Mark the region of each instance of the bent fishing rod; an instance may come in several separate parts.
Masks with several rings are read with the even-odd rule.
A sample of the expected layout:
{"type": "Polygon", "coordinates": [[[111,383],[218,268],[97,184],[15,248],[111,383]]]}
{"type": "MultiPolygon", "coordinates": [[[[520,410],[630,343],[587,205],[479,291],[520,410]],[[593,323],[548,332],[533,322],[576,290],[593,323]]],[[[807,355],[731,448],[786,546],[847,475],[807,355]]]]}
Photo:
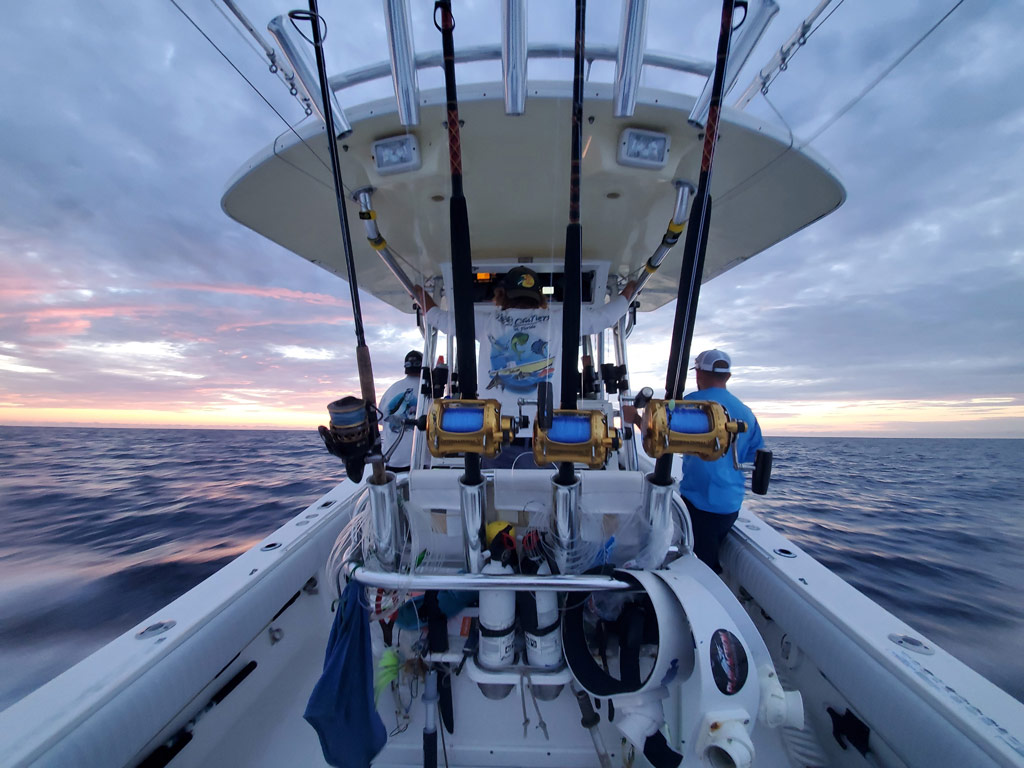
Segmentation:
{"type": "MultiPolygon", "coordinates": [[[[560,402],[563,410],[577,409],[577,392],[580,385],[579,356],[582,292],[582,226],[580,220],[580,178],[582,155],[583,89],[586,0],[575,0],[575,28],[570,167],[569,219],[566,231],[563,276],[562,351],[560,402]]],[[[571,485],[576,480],[573,462],[563,462],[559,464],[556,480],[559,485],[571,485]]]]}
{"type": "MultiPolygon", "coordinates": [[[[323,115],[330,158],[341,232],[353,314],[354,329],[357,341],[356,356],[361,397],[365,401],[371,441],[368,455],[372,469],[371,483],[379,485],[386,482],[385,466],[380,450],[380,442],[376,416],[376,397],[369,349],[366,345],[357,279],[346,206],[344,189],[337,147],[333,113],[329,106],[325,106],[323,115]]],[[[309,12],[291,11],[288,16],[294,20],[307,20],[311,22],[313,43],[323,105],[329,105],[331,95],[322,47],[321,20],[318,10],[317,0],[309,0],[309,12]]]]}
{"type": "MultiPolygon", "coordinates": [[[[679,282],[666,380],[666,399],[678,399],[683,396],[687,369],[709,235],[712,202],[710,187],[718,130],[735,5],[746,7],[746,0],[723,0],[721,19],[709,111],[705,131],[700,174],[688,224],[679,282]]],[[[672,454],[666,454],[657,459],[653,480],[658,485],[672,485],[672,454]]]]}
{"type": "MultiPolygon", "coordinates": [[[[436,0],[434,10],[434,25],[442,34],[443,65],[447,106],[447,128],[452,189],[450,199],[450,230],[452,275],[451,298],[454,312],[458,375],[461,397],[469,400],[477,398],[477,380],[475,320],[472,300],[473,290],[472,262],[467,202],[464,196],[460,128],[455,73],[455,60],[453,34],[454,26],[450,0],[436,0]],[[437,18],[440,10],[440,24],[437,18]]],[[[482,482],[480,454],[466,452],[464,482],[468,485],[476,485],[482,482]]]]}

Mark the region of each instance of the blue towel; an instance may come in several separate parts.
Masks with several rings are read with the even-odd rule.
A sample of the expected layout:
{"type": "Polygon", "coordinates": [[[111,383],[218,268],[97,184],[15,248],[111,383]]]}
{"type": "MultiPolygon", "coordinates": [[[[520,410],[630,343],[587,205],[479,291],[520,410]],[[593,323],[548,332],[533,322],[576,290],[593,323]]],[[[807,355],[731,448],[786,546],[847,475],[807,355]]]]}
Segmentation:
{"type": "Polygon", "coordinates": [[[304,717],[317,731],[326,763],[339,768],[367,768],[386,743],[387,737],[386,729],[374,705],[373,686],[373,666],[368,611],[362,600],[362,586],[351,580],[342,594],[329,639],[322,673],[308,701],[304,717]]]}

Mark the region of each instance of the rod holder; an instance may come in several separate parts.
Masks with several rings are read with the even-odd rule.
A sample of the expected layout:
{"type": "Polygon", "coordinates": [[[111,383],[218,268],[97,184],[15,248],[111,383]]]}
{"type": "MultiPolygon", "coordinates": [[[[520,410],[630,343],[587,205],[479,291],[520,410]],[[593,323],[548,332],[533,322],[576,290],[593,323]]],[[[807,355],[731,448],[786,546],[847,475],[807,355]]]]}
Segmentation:
{"type": "Polygon", "coordinates": [[[554,515],[552,523],[555,554],[555,559],[560,573],[569,573],[568,567],[573,563],[580,540],[581,522],[581,513],[579,503],[581,484],[579,476],[575,475],[572,484],[561,485],[553,480],[552,484],[554,491],[554,515]]]}
{"type": "Polygon", "coordinates": [[[383,0],[385,22],[389,49],[392,77],[400,121],[403,126],[417,126],[419,122],[419,90],[413,38],[408,0],[383,0]]]}
{"type": "Polygon", "coordinates": [[[468,572],[472,574],[479,574],[482,570],[484,564],[482,532],[485,507],[486,481],[471,485],[460,480],[460,505],[464,543],[465,566],[468,572]]]}
{"type": "Polygon", "coordinates": [[[502,0],[502,48],[501,53],[506,115],[522,115],[525,111],[527,84],[528,51],[527,46],[527,8],[525,0],[502,0]]]}
{"type": "Polygon", "coordinates": [[[673,485],[659,485],[655,483],[653,474],[647,474],[643,488],[641,510],[645,523],[651,527],[648,539],[638,563],[642,568],[655,569],[663,564],[671,545],[674,531],[672,509],[673,485]]]}
{"type": "Polygon", "coordinates": [[[370,482],[368,486],[370,505],[373,548],[380,566],[392,572],[398,568],[406,539],[407,527],[402,508],[398,499],[396,477],[392,472],[385,472],[385,483],[377,484],[370,482]]]}
{"type": "MultiPolygon", "coordinates": [[[[321,95],[318,78],[314,75],[302,53],[298,43],[294,38],[290,23],[285,23],[285,17],[281,15],[274,18],[268,23],[268,30],[277,42],[283,54],[290,64],[299,82],[308,95],[311,105],[325,123],[326,112],[321,95]]],[[[329,108],[332,110],[336,135],[340,137],[351,133],[352,128],[332,91],[329,108]]]]}
{"type": "MultiPolygon", "coordinates": [[[[775,0],[759,0],[751,2],[738,33],[734,35],[730,45],[730,53],[725,69],[725,82],[723,97],[732,89],[744,65],[779,8],[775,0]]],[[[709,76],[688,118],[691,124],[703,127],[706,123],[709,112],[714,74],[709,76]]]]}
{"type": "Polygon", "coordinates": [[[633,116],[642,72],[646,34],[647,10],[647,0],[623,0],[618,50],[616,58],[613,104],[615,118],[627,118],[633,116]]]}

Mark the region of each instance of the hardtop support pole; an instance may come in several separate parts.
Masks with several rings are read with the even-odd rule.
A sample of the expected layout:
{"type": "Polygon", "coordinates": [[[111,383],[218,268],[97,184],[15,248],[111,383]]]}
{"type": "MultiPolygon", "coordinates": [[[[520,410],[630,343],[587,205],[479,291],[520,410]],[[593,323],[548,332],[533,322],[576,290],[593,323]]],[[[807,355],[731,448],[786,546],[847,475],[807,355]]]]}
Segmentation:
{"type": "MultiPolygon", "coordinates": [[[[380,450],[380,441],[375,414],[376,410],[376,398],[370,353],[365,341],[357,279],[348,220],[332,110],[325,107],[323,115],[338,209],[353,314],[354,328],[357,341],[356,354],[358,374],[362,399],[367,403],[372,443],[370,454],[372,471],[371,482],[379,485],[387,481],[384,463],[380,450]]],[[[317,0],[309,0],[309,11],[312,30],[312,36],[323,105],[329,105],[331,95],[322,47],[322,40],[317,0]]]]}
{"type": "MultiPolygon", "coordinates": [[[[569,220],[567,227],[564,259],[562,331],[561,409],[575,410],[577,406],[577,390],[580,384],[579,361],[582,289],[582,226],[580,222],[580,177],[581,167],[586,0],[575,0],[575,34],[571,142],[569,220]]],[[[572,461],[559,464],[556,482],[560,485],[571,485],[576,478],[572,461]]]]}
{"type": "MultiPolygon", "coordinates": [[[[677,399],[683,396],[687,368],[709,234],[712,200],[710,194],[710,186],[724,86],[735,0],[723,0],[721,19],[711,100],[705,132],[700,174],[688,225],[679,283],[666,381],[666,399],[677,399]]],[[[672,454],[665,454],[657,460],[653,480],[658,485],[672,485],[672,454]]]]}

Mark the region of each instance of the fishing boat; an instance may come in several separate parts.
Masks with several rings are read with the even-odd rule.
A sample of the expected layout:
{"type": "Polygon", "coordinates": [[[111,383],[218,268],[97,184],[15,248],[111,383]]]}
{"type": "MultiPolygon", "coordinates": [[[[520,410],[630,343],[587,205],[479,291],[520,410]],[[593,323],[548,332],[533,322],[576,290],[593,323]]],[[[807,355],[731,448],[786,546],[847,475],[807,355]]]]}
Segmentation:
{"type": "MultiPolygon", "coordinates": [[[[283,135],[247,162],[228,185],[221,204],[230,217],[348,282],[352,298],[361,389],[330,404],[324,445],[345,464],[347,479],[217,573],[0,715],[0,763],[11,766],[493,765],[498,766],[1024,766],[1024,706],[835,575],[753,513],[744,511],[723,546],[721,575],[694,556],[690,518],[679,494],[676,455],[738,462],[735,447],[746,426],[714,402],[681,400],[700,286],[835,210],[845,199],[843,186],[822,156],[794,147],[785,133],[721,102],[777,9],[773,0],[725,1],[715,61],[645,51],[646,2],[624,0],[618,46],[587,46],[584,3],[577,0],[575,47],[526,40],[526,0],[503,0],[501,44],[458,49],[449,1],[435,8],[442,53],[414,51],[407,0],[384,0],[390,59],[327,79],[316,7],[271,21],[275,49],[231,0],[224,3],[319,119],[283,135]],[[360,286],[422,329],[424,367],[408,472],[389,472],[379,444],[373,375],[359,311],[360,286]],[[518,346],[509,360],[478,369],[473,326],[510,270],[525,266],[539,279],[548,304],[561,312],[560,345],[518,346]],[[644,312],[677,301],[664,398],[631,390],[627,338],[642,331],[644,312]],[[702,94],[641,88],[641,73],[652,66],[707,78],[702,94]],[[580,317],[628,288],[628,310],[606,329],[581,335],[580,317]],[[502,61],[502,81],[455,86],[455,63],[502,61]],[[529,62],[559,57],[574,61],[571,81],[529,80],[529,62]],[[351,87],[390,77],[395,98],[348,104],[351,87]],[[590,60],[615,61],[614,83],[591,83],[583,71],[590,60]],[[445,89],[420,90],[418,71],[443,65],[445,89]],[[492,392],[477,372],[541,385],[492,392]],[[431,323],[420,286],[451,320],[452,334],[431,323]],[[316,72],[306,63],[297,28],[312,38],[316,72]],[[514,451],[532,460],[506,468],[492,462],[514,451]],[[352,242],[348,219],[360,222],[367,241],[352,242]]],[[[768,490],[768,455],[754,468],[753,491],[768,490]]]]}

